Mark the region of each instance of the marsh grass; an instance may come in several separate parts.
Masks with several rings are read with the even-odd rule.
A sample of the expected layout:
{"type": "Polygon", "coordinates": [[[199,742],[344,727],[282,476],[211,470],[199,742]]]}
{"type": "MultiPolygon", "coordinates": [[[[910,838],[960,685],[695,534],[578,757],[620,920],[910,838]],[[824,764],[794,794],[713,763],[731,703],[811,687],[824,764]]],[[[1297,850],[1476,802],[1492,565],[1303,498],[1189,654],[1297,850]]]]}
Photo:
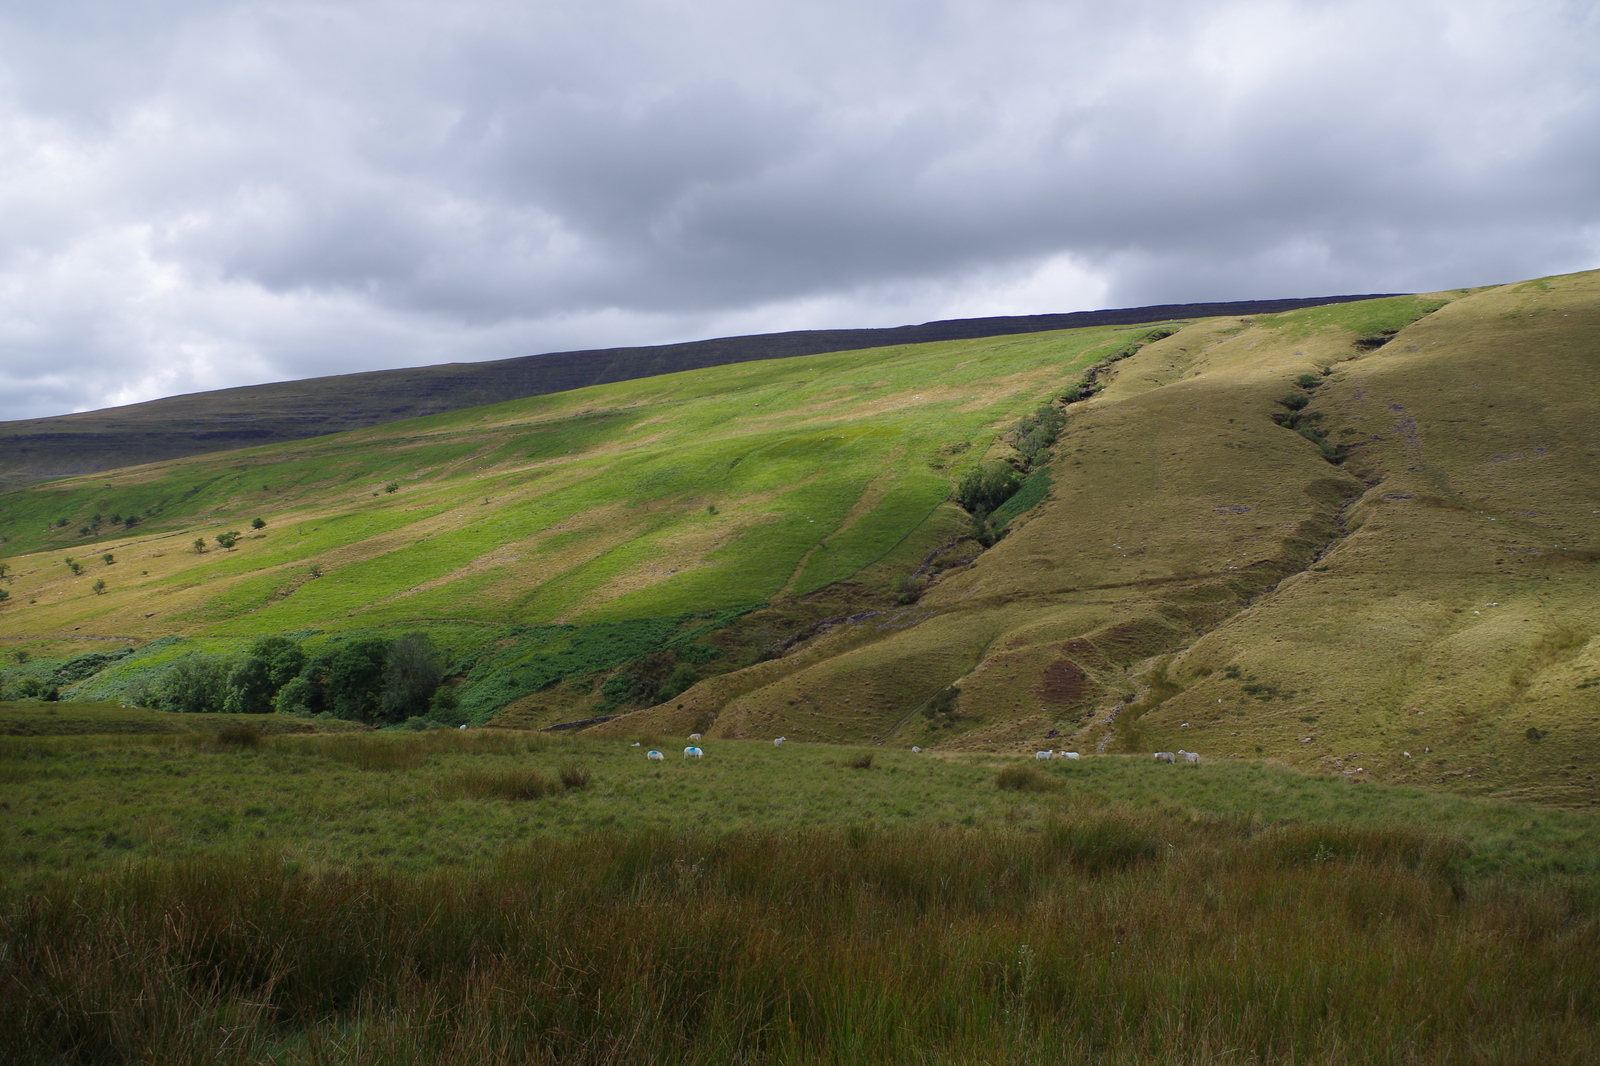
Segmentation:
{"type": "Polygon", "coordinates": [[[443,790],[446,795],[488,800],[525,801],[563,794],[565,787],[563,780],[551,778],[537,769],[524,768],[505,770],[474,769],[457,773],[446,781],[443,790]]]}
{"type": "Polygon", "coordinates": [[[1050,791],[1060,787],[1061,783],[1058,777],[1040,770],[1034,766],[1019,763],[1003,767],[995,776],[995,786],[1003,790],[1022,792],[1026,791],[1039,792],[1050,791]]]}
{"type": "Polygon", "coordinates": [[[1452,867],[1453,841],[1418,832],[1345,830],[1321,837],[1258,830],[1242,820],[1185,821],[1143,811],[1098,811],[1060,818],[1040,832],[806,830],[706,836],[609,831],[517,848],[472,871],[420,876],[309,870],[282,853],[244,852],[125,868],[3,899],[0,1016],[12,1062],[363,1063],[804,1063],[1593,1062],[1600,1051],[1594,1025],[1600,994],[1591,974],[1600,939],[1594,908],[1557,881],[1515,888],[1487,881],[1463,888],[1452,867]]]}

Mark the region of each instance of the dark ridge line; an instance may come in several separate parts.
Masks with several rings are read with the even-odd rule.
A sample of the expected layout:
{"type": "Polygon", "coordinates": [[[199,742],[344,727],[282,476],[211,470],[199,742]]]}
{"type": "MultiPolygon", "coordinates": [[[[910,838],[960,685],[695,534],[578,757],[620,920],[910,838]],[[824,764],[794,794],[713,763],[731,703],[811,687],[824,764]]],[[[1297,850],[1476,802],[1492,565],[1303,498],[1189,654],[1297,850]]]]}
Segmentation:
{"type": "Polygon", "coordinates": [[[546,353],[493,361],[362,372],[193,393],[89,412],[0,422],[0,486],[94,473],[152,462],[308,438],[461,409],[652,376],[740,363],[872,348],[1179,319],[1261,314],[1396,295],[1369,294],[1307,298],[1161,305],[1052,314],[941,320],[899,327],[798,331],[729,337],[661,345],[546,353]]]}

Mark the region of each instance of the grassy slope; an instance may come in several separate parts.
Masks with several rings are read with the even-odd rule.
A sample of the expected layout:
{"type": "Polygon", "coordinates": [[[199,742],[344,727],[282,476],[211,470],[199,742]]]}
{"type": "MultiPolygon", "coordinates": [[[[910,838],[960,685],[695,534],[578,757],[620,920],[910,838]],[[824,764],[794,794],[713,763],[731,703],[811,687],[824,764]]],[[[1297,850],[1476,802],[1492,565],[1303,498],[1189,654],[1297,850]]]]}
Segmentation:
{"type": "Polygon", "coordinates": [[[1600,326],[1600,273],[1418,299],[1401,298],[1236,321],[1201,321],[1120,364],[1110,389],[1075,412],[1055,455],[1051,496],[974,565],[948,574],[915,607],[833,630],[782,660],[704,683],[676,702],[604,728],[674,728],[689,715],[718,714],[715,733],[838,739],[893,736],[894,742],[1025,751],[1038,745],[1114,751],[1190,748],[1218,758],[1272,756],[1308,768],[1567,803],[1592,802],[1600,705],[1595,509],[1600,503],[1593,410],[1594,330],[1600,326]],[[1309,408],[1352,457],[1333,466],[1311,442],[1271,421],[1298,376],[1332,367],[1309,408]],[[955,725],[933,730],[915,711],[951,683],[960,688],[955,725]],[[1388,329],[1400,332],[1376,351],[1354,343],[1388,329]]]}
{"type": "Polygon", "coordinates": [[[442,415],[310,442],[179,461],[13,491],[0,498],[0,516],[14,554],[0,635],[250,635],[319,626],[345,628],[427,619],[491,623],[641,617],[756,603],[781,592],[803,593],[874,562],[919,526],[945,500],[954,471],[936,468],[945,445],[971,446],[966,461],[979,457],[997,429],[1075,376],[1077,367],[1125,335],[1117,330],[1090,330],[764,362],[624,383],[442,415]],[[95,515],[147,513],[158,512],[124,537],[78,537],[95,515]],[[247,533],[236,550],[193,553],[190,542],[232,528],[247,533]],[[75,578],[62,561],[69,555],[88,564],[75,578]],[[259,514],[269,525],[253,535],[247,523],[259,514]],[[109,585],[99,597],[90,588],[96,577],[109,585]]]}

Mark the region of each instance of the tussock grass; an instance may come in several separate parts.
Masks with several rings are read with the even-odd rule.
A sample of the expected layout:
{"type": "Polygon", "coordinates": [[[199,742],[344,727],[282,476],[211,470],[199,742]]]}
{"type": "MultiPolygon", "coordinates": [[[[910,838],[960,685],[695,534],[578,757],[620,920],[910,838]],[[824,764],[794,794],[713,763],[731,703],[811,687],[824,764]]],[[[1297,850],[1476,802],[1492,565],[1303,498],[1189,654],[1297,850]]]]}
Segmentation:
{"type": "Polygon", "coordinates": [[[493,770],[475,769],[456,774],[445,783],[444,790],[447,795],[462,796],[478,799],[513,801],[527,801],[560,794],[564,791],[564,780],[553,779],[536,769],[526,768],[510,770],[493,770]]]}
{"type": "Polygon", "coordinates": [[[748,832],[712,837],[611,831],[516,849],[469,873],[414,877],[359,871],[313,873],[280,853],[238,853],[57,881],[1,907],[0,1016],[13,1062],[574,1063],[1341,1062],[1591,1062],[1600,1054],[1594,1023],[1600,999],[1591,971],[1600,940],[1595,908],[1555,882],[1515,889],[1484,882],[1463,891],[1448,869],[1417,857],[1448,854],[1450,842],[1402,831],[1346,837],[1340,857],[1284,865],[1284,844],[1236,819],[1189,823],[1142,813],[1094,812],[1035,833],[940,830],[748,832]]]}
{"type": "Polygon", "coordinates": [[[1013,764],[1003,768],[995,775],[995,785],[1000,789],[1019,792],[1028,791],[1039,792],[1053,790],[1061,785],[1056,777],[1027,764],[1013,764]]]}

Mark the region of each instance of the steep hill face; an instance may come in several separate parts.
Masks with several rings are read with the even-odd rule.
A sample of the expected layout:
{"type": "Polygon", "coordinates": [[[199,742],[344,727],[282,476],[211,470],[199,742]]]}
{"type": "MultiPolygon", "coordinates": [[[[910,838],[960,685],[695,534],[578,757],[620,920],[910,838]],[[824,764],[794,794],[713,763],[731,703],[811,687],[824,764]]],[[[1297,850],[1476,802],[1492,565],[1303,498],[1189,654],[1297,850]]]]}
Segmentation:
{"type": "Polygon", "coordinates": [[[1600,797],[1600,434],[1593,417],[1600,350],[1600,272],[1479,290],[1193,324],[1117,365],[1110,388],[1078,405],[1054,455],[1051,495],[974,563],[948,571],[913,605],[838,624],[779,659],[702,683],[672,702],[601,727],[611,731],[674,730],[711,720],[711,734],[826,739],[874,736],[891,743],[1025,750],[1038,746],[1106,752],[1196,749],[1207,759],[1272,757],[1306,769],[1573,804],[1600,797]]]}
{"type": "Polygon", "coordinates": [[[696,369],[838,351],[1218,315],[1258,313],[1371,298],[1359,295],[1324,298],[1165,306],[1042,315],[953,320],[882,329],[798,331],[652,346],[556,353],[502,360],[350,374],[197,393],[97,411],[0,423],[0,486],[95,473],[165,460],[302,439],[516,399],[696,369]]]}

